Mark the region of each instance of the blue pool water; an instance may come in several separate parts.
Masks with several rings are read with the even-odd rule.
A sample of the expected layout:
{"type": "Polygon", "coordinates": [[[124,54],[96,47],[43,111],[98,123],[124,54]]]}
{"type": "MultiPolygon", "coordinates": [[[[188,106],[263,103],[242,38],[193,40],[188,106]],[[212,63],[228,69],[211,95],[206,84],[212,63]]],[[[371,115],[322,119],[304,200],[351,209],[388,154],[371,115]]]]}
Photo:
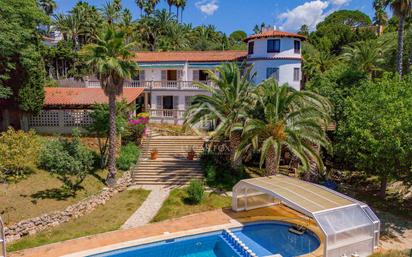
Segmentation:
{"type": "Polygon", "coordinates": [[[278,254],[282,255],[284,257],[288,257],[297,256],[312,252],[319,247],[320,243],[317,237],[311,232],[306,232],[302,235],[297,235],[289,232],[290,225],[286,223],[275,222],[268,222],[266,223],[260,223],[250,224],[240,229],[233,230],[233,233],[247,246],[256,254],[259,256],[264,256],[278,254]]]}
{"type": "MultiPolygon", "coordinates": [[[[256,254],[260,257],[276,254],[280,254],[284,257],[289,257],[302,255],[316,250],[320,244],[316,236],[311,232],[307,232],[300,236],[289,232],[288,229],[291,225],[286,223],[274,222],[261,222],[248,224],[244,227],[231,230],[240,240],[256,254]]],[[[222,235],[223,231],[222,231],[174,239],[145,245],[137,246],[90,256],[88,257],[239,257],[239,255],[222,235]]]]}

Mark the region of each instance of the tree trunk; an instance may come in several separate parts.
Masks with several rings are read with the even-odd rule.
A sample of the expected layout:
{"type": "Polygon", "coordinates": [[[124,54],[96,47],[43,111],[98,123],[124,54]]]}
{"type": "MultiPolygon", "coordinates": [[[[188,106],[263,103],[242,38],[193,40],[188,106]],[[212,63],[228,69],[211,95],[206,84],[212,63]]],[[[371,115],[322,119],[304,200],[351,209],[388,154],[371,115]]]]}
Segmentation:
{"type": "Polygon", "coordinates": [[[279,156],[278,152],[277,154],[273,145],[271,145],[268,150],[265,161],[265,175],[267,176],[276,175],[278,172],[279,156]]]}
{"type": "MultiPolygon", "coordinates": [[[[316,161],[310,157],[308,170],[304,173],[303,178],[306,181],[308,181],[312,182],[316,180],[316,175],[314,174],[319,174],[319,170],[316,161]]],[[[319,156],[320,153],[320,149],[319,145],[313,144],[313,148],[319,156]]]]}
{"type": "Polygon", "coordinates": [[[381,182],[379,195],[381,199],[385,199],[386,195],[387,184],[388,180],[387,176],[383,176],[382,178],[381,176],[381,182]]]}
{"type": "Polygon", "coordinates": [[[179,20],[179,7],[177,7],[177,23],[179,20]]]}
{"type": "Polygon", "coordinates": [[[106,180],[107,185],[110,186],[114,186],[116,182],[116,97],[114,92],[109,93],[109,140],[108,163],[108,167],[109,171],[106,180]]]}
{"type": "MultiPolygon", "coordinates": [[[[410,47],[410,51],[409,56],[408,67],[407,74],[412,75],[412,47],[411,45],[410,47]]],[[[412,41],[411,44],[412,45],[412,41]]]]}
{"type": "Polygon", "coordinates": [[[400,76],[402,76],[403,62],[403,53],[404,35],[404,23],[405,17],[401,16],[400,18],[398,32],[398,37],[397,56],[397,72],[398,72],[400,76]]]}
{"type": "Polygon", "coordinates": [[[171,15],[171,7],[173,6],[169,5],[169,15],[171,15]]]}
{"type": "Polygon", "coordinates": [[[181,23],[183,23],[183,13],[184,9],[182,7],[181,14],[181,23]]]}
{"type": "Polygon", "coordinates": [[[241,133],[237,131],[232,131],[234,132],[231,132],[229,140],[230,142],[230,158],[232,166],[234,169],[238,169],[241,167],[242,163],[242,157],[240,156],[236,159],[234,158],[235,156],[236,151],[238,148],[240,144],[241,138],[241,133]]]}

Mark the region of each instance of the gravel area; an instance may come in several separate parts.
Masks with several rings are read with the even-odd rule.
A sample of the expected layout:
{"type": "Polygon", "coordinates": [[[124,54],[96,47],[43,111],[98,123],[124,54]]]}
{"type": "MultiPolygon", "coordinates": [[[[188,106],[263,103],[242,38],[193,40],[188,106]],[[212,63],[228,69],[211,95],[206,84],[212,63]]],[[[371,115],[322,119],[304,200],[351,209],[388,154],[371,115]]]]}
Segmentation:
{"type": "Polygon", "coordinates": [[[163,203],[168,197],[170,192],[170,188],[160,185],[145,185],[132,188],[140,188],[148,190],[152,190],[145,201],[135,213],[122,225],[121,229],[127,229],[142,226],[149,223],[157,213],[161,207],[163,203]]]}

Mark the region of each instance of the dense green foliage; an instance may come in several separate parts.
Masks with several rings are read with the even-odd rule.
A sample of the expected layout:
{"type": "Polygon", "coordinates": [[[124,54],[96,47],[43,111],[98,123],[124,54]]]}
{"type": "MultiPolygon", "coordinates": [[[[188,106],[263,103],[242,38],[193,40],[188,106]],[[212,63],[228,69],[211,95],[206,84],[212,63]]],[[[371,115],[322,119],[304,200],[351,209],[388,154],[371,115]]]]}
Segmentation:
{"type": "MultiPolygon", "coordinates": [[[[100,167],[102,168],[106,167],[107,163],[107,155],[109,132],[109,109],[107,104],[95,104],[91,112],[90,111],[90,116],[92,121],[90,125],[86,128],[89,135],[96,137],[98,143],[99,151],[100,167]]],[[[126,102],[122,101],[117,103],[116,128],[119,135],[127,134],[127,128],[128,108],[126,102]]]]}
{"type": "Polygon", "coordinates": [[[75,193],[76,190],[79,189],[80,185],[87,175],[93,170],[94,164],[94,153],[81,143],[79,137],[75,137],[71,140],[60,138],[55,140],[51,140],[45,143],[39,157],[39,163],[40,167],[56,175],[63,183],[64,189],[71,193],[75,193]]]}
{"type": "Polygon", "coordinates": [[[132,166],[132,165],[136,164],[140,154],[140,151],[138,147],[133,143],[128,143],[128,144],[121,147],[119,156],[116,161],[117,167],[121,170],[125,171],[129,170],[132,166]]]}
{"type": "Polygon", "coordinates": [[[257,100],[255,105],[251,108],[256,110],[247,116],[243,130],[241,143],[237,151],[237,156],[252,149],[259,149],[260,155],[260,166],[265,165],[267,176],[279,173],[279,165],[282,152],[288,151],[295,155],[301,162],[303,171],[309,170],[310,162],[314,161],[321,172],[323,169],[323,162],[313,145],[315,145],[329,149],[329,145],[324,129],[330,120],[331,105],[327,99],[317,94],[307,91],[297,91],[290,87],[286,86],[279,86],[274,79],[269,79],[260,84],[256,89],[255,96],[257,100]]]}
{"type": "Polygon", "coordinates": [[[188,200],[193,204],[199,204],[203,200],[204,192],[204,184],[202,181],[198,180],[192,180],[187,188],[188,200]]]}
{"type": "Polygon", "coordinates": [[[0,135],[0,180],[10,182],[19,180],[23,178],[35,168],[40,145],[39,139],[33,131],[28,132],[16,131],[11,128],[1,134],[0,135]]]}
{"type": "Polygon", "coordinates": [[[338,128],[336,139],[336,154],[347,162],[352,162],[357,169],[366,171],[371,175],[377,175],[381,179],[382,187],[382,194],[384,197],[387,181],[393,179],[398,179],[403,180],[411,177],[412,159],[412,84],[412,77],[402,80],[397,77],[392,77],[387,76],[375,82],[371,81],[365,81],[355,93],[347,99],[343,110],[344,120],[338,128]]]}
{"type": "Polygon", "coordinates": [[[14,93],[10,95],[10,90],[8,90],[7,96],[17,104],[21,110],[36,113],[41,109],[43,102],[44,95],[43,86],[45,71],[43,60],[40,51],[39,31],[36,29],[42,24],[49,24],[49,19],[38,6],[35,0],[17,0],[15,1],[0,1],[0,91],[4,94],[0,94],[4,97],[5,90],[1,88],[8,88],[14,93]]]}

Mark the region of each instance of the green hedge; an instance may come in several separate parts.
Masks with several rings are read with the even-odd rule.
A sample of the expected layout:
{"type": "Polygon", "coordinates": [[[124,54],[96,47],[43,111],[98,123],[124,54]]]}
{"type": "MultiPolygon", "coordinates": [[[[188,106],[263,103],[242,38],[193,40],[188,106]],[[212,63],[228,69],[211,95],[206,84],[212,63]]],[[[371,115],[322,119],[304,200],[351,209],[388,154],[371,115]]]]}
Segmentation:
{"type": "Polygon", "coordinates": [[[120,153],[117,159],[117,167],[121,170],[126,171],[130,169],[132,165],[136,164],[140,154],[140,149],[133,143],[128,143],[128,144],[121,147],[120,153]]]}

